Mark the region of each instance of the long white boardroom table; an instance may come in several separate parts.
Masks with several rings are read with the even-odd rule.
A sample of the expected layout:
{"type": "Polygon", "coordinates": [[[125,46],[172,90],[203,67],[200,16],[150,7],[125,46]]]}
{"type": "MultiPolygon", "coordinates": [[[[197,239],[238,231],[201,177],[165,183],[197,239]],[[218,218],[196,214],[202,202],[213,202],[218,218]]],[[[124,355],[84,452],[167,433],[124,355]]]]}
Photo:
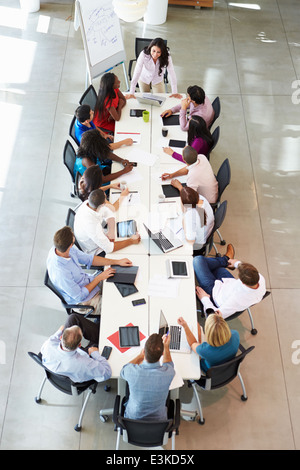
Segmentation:
{"type": "MultiPolygon", "coordinates": [[[[197,338],[197,318],[194,275],[192,261],[192,246],[185,240],[183,230],[179,231],[183,246],[167,254],[163,253],[149,237],[144,227],[144,222],[154,219],[154,223],[162,226],[166,224],[171,228],[179,228],[183,216],[179,197],[165,199],[164,203],[159,203],[159,196],[162,192],[161,174],[185,166],[162,151],[164,146],[168,146],[169,139],[186,140],[187,134],[181,130],[179,126],[168,126],[168,137],[162,138],[162,120],[160,116],[162,111],[178,104],[180,100],[168,97],[162,107],[140,105],[136,99],[129,99],[122,111],[121,120],[116,123],[115,140],[136,135],[136,142],[132,146],[122,147],[114,152],[121,157],[133,161],[131,156],[143,157],[132,171],[117,180],[126,182],[130,192],[116,214],[116,221],[135,219],[141,238],[141,242],[110,254],[111,258],[128,258],[139,268],[135,284],[139,292],[123,298],[112,281],[103,283],[103,291],[99,346],[100,351],[106,344],[113,347],[109,360],[112,370],[112,378],[119,378],[122,367],[137,355],[150,334],[158,332],[160,310],[171,324],[176,324],[179,316],[184,317],[197,338]],[[189,267],[190,277],[174,281],[177,286],[168,292],[167,287],[161,296],[153,287],[160,278],[166,287],[173,280],[167,279],[166,263],[167,258],[186,261],[189,267]],[[139,347],[134,347],[124,351],[119,349],[114,342],[116,334],[120,326],[125,326],[131,324],[138,326],[144,338],[139,347]],[[130,109],[147,109],[150,113],[149,123],[145,123],[142,118],[130,117],[130,109]],[[176,207],[177,217],[168,218],[169,214],[164,209],[174,203],[176,207]],[[145,305],[133,306],[131,301],[142,298],[146,300],[145,305]],[[150,159],[145,164],[147,155],[150,159]]],[[[178,377],[182,379],[198,379],[200,375],[199,357],[193,352],[189,353],[172,352],[172,357],[178,377]]],[[[118,191],[111,189],[109,201],[114,202],[119,196],[118,191]]],[[[119,163],[113,163],[113,168],[119,169],[119,163]]]]}

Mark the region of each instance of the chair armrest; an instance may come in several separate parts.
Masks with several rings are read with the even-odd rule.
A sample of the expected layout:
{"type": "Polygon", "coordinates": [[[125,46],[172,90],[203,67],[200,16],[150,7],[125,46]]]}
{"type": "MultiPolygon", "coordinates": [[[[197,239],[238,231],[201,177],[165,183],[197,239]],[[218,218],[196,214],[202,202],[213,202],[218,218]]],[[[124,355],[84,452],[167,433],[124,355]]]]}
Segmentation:
{"type": "Polygon", "coordinates": [[[178,430],[180,423],[180,416],[181,408],[180,399],[176,399],[175,404],[174,420],[174,424],[173,425],[174,429],[178,430]]]}

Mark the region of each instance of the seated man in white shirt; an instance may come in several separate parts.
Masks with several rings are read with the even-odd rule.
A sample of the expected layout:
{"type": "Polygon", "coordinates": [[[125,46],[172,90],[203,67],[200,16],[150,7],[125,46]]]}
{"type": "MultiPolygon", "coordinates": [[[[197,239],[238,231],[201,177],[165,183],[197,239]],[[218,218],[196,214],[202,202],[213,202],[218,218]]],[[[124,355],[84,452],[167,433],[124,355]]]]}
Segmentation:
{"type": "Polygon", "coordinates": [[[97,347],[99,339],[99,323],[92,322],[79,314],[71,314],[68,318],[65,324],[59,328],[57,332],[50,337],[41,347],[42,361],[45,367],[55,373],[67,376],[74,382],[79,383],[91,380],[99,382],[105,381],[111,377],[111,369],[109,364],[105,358],[101,356],[97,347]],[[83,337],[90,342],[85,348],[80,347],[83,337]]]}
{"type": "Polygon", "coordinates": [[[171,184],[181,192],[182,184],[175,178],[180,176],[187,175],[186,185],[199,193],[197,194],[204,196],[210,204],[216,203],[218,196],[218,183],[214,174],[211,166],[206,156],[202,154],[198,155],[196,150],[190,146],[186,146],[183,150],[182,157],[187,166],[180,169],[172,173],[166,173],[162,174],[162,180],[171,179],[171,184]]]}
{"type": "Polygon", "coordinates": [[[261,301],[266,292],[265,280],[255,267],[250,264],[234,259],[234,247],[229,243],[225,256],[213,258],[207,258],[203,256],[194,257],[193,264],[196,276],[199,286],[196,287],[196,292],[204,308],[205,312],[209,309],[220,312],[223,318],[227,318],[237,312],[242,311],[255,304],[261,301]],[[227,268],[232,270],[237,268],[238,272],[238,279],[234,278],[227,268]]]}
{"type": "Polygon", "coordinates": [[[88,200],[84,201],[77,211],[75,216],[74,227],[75,236],[81,248],[85,253],[97,255],[103,252],[107,254],[111,253],[126,247],[140,242],[140,236],[137,232],[129,238],[124,240],[115,241],[115,217],[113,212],[106,203],[105,193],[100,189],[96,189],[90,193],[88,200]],[[103,225],[107,223],[107,231],[105,234],[103,225]]]}

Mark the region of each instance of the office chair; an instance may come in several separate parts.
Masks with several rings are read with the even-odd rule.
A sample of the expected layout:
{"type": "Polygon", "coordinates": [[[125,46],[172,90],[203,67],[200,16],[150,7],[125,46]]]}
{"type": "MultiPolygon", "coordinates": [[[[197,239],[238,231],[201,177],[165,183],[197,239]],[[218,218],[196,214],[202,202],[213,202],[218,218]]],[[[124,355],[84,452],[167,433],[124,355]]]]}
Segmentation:
{"type": "Polygon", "coordinates": [[[233,380],[238,376],[241,384],[243,393],[240,400],[245,401],[248,399],[244,383],[240,371],[240,366],[245,357],[254,349],[254,345],[246,349],[240,344],[239,347],[241,353],[232,359],[220,365],[214,366],[207,370],[206,374],[201,376],[199,380],[188,381],[188,386],[193,388],[193,400],[192,404],[182,404],[181,415],[184,416],[188,416],[191,420],[195,420],[197,416],[199,416],[198,423],[202,425],[205,423],[200,399],[197,390],[197,385],[206,391],[213,390],[223,387],[233,380]],[[188,409],[196,402],[197,410],[183,410],[186,405],[188,409]]]}
{"type": "Polygon", "coordinates": [[[38,394],[35,398],[36,403],[40,404],[42,400],[41,395],[45,384],[47,379],[56,389],[66,394],[74,396],[78,396],[87,390],[88,392],[83,404],[80,414],[78,423],[74,428],[77,432],[81,431],[82,420],[90,395],[96,393],[98,382],[94,380],[78,383],[73,382],[70,378],[63,375],[57,374],[51,371],[44,366],[42,362],[42,357],[41,353],[37,354],[28,351],[28,355],[39,365],[43,368],[45,372],[45,376],[41,384],[38,394]]]}
{"type": "Polygon", "coordinates": [[[207,155],[207,159],[210,160],[210,155],[212,151],[213,151],[217,144],[219,140],[220,134],[220,128],[219,126],[213,131],[212,136],[213,142],[212,146],[209,151],[207,155]]]}
{"type": "Polygon", "coordinates": [[[97,99],[97,94],[93,85],[91,84],[85,91],[81,97],[79,101],[79,104],[81,105],[88,104],[93,111],[95,108],[96,103],[97,99]]]}
{"type": "Polygon", "coordinates": [[[77,145],[78,147],[80,144],[80,143],[77,138],[75,134],[75,126],[76,116],[74,115],[70,124],[69,130],[69,134],[77,145]]]}
{"type": "MultiPolygon", "coordinates": [[[[256,335],[258,331],[257,330],[254,326],[254,321],[251,312],[251,307],[253,306],[251,306],[246,309],[248,313],[251,325],[251,333],[252,335],[256,335]]],[[[246,310],[242,310],[242,311],[237,312],[230,316],[231,317],[226,318],[226,321],[230,321],[240,316],[246,310]]],[[[271,292],[267,290],[262,299],[263,300],[270,295],[271,292]]]]}
{"type": "Polygon", "coordinates": [[[93,315],[94,310],[95,310],[93,306],[89,305],[79,304],[67,304],[63,297],[53,284],[49,276],[48,271],[47,269],[45,274],[44,281],[44,285],[50,289],[60,300],[64,309],[65,309],[68,315],[72,314],[73,313],[79,313],[74,311],[73,309],[83,309],[87,311],[84,315],[85,318],[99,318],[99,316],[95,315],[93,315]]]}
{"type": "Polygon", "coordinates": [[[216,246],[214,242],[214,234],[218,231],[222,224],[225,218],[227,210],[227,201],[223,201],[220,205],[216,210],[214,214],[215,220],[213,228],[202,250],[205,256],[208,256],[212,248],[213,247],[214,247],[216,254],[216,256],[221,256],[221,255],[217,250],[216,246]]]}
{"type": "MultiPolygon", "coordinates": [[[[216,176],[216,179],[218,183],[218,195],[217,202],[212,204],[211,205],[212,208],[215,214],[216,209],[220,206],[221,200],[222,195],[227,186],[230,184],[231,178],[231,169],[230,164],[228,158],[224,160],[224,161],[221,165],[216,176]]],[[[226,243],[227,242],[223,239],[219,230],[217,230],[217,234],[218,234],[220,241],[220,243],[223,247],[226,243]]]]}
{"type": "Polygon", "coordinates": [[[74,176],[74,167],[76,159],[76,153],[74,148],[71,143],[67,140],[64,147],[63,154],[63,160],[64,164],[67,168],[70,174],[72,182],[72,191],[70,192],[70,196],[74,198],[78,195],[78,191],[76,185],[76,180],[74,176]]]}
{"type": "Polygon", "coordinates": [[[133,420],[124,417],[124,413],[125,409],[124,404],[124,397],[120,406],[120,395],[117,395],[115,401],[113,413],[113,421],[115,424],[115,429],[117,432],[116,450],[120,449],[119,448],[121,434],[124,442],[141,447],[154,447],[166,445],[170,436],[172,439],[172,450],[175,450],[175,436],[179,434],[180,416],[180,400],[176,399],[174,409],[174,401],[169,399],[168,416],[173,416],[166,420],[160,421],[133,420]]]}
{"type": "Polygon", "coordinates": [[[214,110],[214,117],[212,122],[209,127],[210,130],[211,128],[219,116],[220,114],[221,109],[221,105],[219,97],[216,97],[212,103],[212,106],[214,110]]]}
{"type": "MultiPolygon", "coordinates": [[[[131,59],[129,62],[128,74],[130,82],[132,79],[132,67],[134,62],[136,62],[138,57],[144,48],[149,45],[152,40],[153,39],[141,38],[136,38],[135,41],[135,59],[131,59]]],[[[168,76],[167,69],[164,74],[164,79],[166,94],[167,92],[168,76]]],[[[164,41],[167,46],[167,40],[164,40],[164,41]]],[[[138,82],[136,86],[138,87],[138,82]]]]}

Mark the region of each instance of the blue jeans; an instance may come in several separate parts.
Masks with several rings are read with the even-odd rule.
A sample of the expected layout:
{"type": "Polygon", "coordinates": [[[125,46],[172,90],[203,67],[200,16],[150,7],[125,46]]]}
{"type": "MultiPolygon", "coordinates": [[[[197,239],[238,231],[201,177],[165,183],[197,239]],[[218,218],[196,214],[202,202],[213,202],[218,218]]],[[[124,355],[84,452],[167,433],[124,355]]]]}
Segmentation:
{"type": "Polygon", "coordinates": [[[213,258],[207,258],[203,256],[198,256],[193,259],[193,265],[196,277],[199,285],[206,293],[210,295],[212,300],[212,291],[216,280],[220,280],[223,278],[232,278],[232,275],[226,268],[228,264],[228,259],[226,256],[213,258]]]}

